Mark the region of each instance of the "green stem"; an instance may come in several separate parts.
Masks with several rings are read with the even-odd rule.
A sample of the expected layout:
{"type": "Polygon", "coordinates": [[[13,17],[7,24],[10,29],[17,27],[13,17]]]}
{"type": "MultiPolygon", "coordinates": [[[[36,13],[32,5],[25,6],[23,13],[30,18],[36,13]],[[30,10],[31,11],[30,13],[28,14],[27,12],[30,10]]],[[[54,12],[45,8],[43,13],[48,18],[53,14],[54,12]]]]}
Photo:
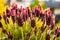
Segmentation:
{"type": "Polygon", "coordinates": [[[36,40],[37,40],[37,34],[36,36],[36,40]]]}
{"type": "Polygon", "coordinates": [[[23,29],[21,27],[22,36],[22,40],[24,40],[24,38],[23,29]]]}

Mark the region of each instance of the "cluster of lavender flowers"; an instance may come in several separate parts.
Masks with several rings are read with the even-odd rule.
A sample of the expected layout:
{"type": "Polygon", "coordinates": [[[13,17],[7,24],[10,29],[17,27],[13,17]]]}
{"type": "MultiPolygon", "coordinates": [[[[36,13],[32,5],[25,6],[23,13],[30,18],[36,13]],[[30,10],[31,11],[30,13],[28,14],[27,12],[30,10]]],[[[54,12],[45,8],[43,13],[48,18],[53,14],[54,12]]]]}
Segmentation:
{"type": "MultiPolygon", "coordinates": [[[[52,33],[52,31],[54,28],[55,27],[55,15],[54,14],[52,14],[52,11],[50,10],[50,8],[48,8],[44,10],[42,8],[40,5],[37,5],[31,9],[30,9],[30,7],[22,8],[22,6],[20,8],[17,7],[17,4],[13,3],[12,6],[9,7],[7,6],[6,8],[6,12],[3,12],[3,18],[4,18],[5,22],[7,25],[9,22],[8,18],[10,18],[11,17],[14,25],[14,23],[17,23],[20,27],[23,27],[23,22],[26,22],[29,18],[31,23],[31,26],[34,29],[34,34],[37,35],[37,31],[38,31],[38,29],[36,25],[36,22],[35,21],[36,19],[35,19],[37,17],[38,18],[38,21],[41,19],[42,22],[44,23],[42,25],[40,30],[41,30],[41,33],[40,33],[42,35],[42,33],[45,31],[46,28],[49,28],[47,30],[49,30],[49,32],[46,33],[46,40],[50,40],[50,35],[52,33]],[[46,24],[46,25],[45,24],[46,24]],[[45,25],[45,26],[44,25],[45,25]]],[[[10,31],[7,33],[6,30],[3,27],[2,23],[0,22],[0,28],[2,28],[2,32],[7,34],[8,36],[8,38],[13,40],[13,37],[12,34],[10,33],[10,31]]],[[[56,37],[59,37],[60,36],[60,28],[57,28],[54,34],[56,35],[54,37],[53,40],[55,40],[56,39],[56,37]]],[[[30,31],[29,32],[27,32],[27,36],[29,40],[31,34],[30,31]]],[[[2,17],[0,16],[0,21],[2,19],[2,17]]]]}

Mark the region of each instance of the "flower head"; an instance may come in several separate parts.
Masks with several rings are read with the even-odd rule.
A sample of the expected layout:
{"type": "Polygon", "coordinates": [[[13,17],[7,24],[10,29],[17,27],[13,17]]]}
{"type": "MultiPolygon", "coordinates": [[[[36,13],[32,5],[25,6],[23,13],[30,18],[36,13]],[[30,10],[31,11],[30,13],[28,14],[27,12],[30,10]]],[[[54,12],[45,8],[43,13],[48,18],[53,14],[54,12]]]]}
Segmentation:
{"type": "Polygon", "coordinates": [[[55,33],[57,36],[58,38],[60,35],[60,28],[57,28],[55,32],[55,33]]]}
{"type": "Polygon", "coordinates": [[[11,7],[12,5],[12,8],[16,9],[17,7],[17,3],[13,2],[15,3],[12,3],[11,7]]]}
{"type": "Polygon", "coordinates": [[[23,26],[23,21],[21,17],[18,17],[17,20],[17,22],[19,26],[23,26]]]}

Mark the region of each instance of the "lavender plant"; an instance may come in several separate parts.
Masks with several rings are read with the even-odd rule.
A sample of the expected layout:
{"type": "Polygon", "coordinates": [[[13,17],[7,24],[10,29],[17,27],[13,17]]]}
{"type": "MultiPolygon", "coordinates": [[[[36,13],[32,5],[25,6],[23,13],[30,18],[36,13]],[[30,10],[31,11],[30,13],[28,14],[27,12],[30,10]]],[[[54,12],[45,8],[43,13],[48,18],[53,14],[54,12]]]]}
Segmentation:
{"type": "MultiPolygon", "coordinates": [[[[1,40],[59,40],[60,39],[59,37],[60,37],[60,28],[56,29],[57,27],[55,27],[55,24],[53,23],[53,21],[55,21],[55,20],[53,20],[51,21],[52,16],[51,15],[52,14],[51,12],[50,9],[47,8],[47,9],[42,11],[42,9],[41,10],[39,10],[40,9],[40,6],[37,5],[34,10],[36,9],[38,12],[36,13],[35,15],[34,14],[32,14],[33,12],[32,10],[29,9],[29,10],[25,8],[25,9],[24,8],[19,9],[19,10],[21,10],[21,11],[18,11],[18,8],[17,7],[15,7],[16,5],[14,5],[14,7],[12,7],[12,9],[10,9],[8,13],[11,13],[7,16],[7,12],[0,16],[0,38],[1,38],[1,40]],[[41,16],[41,14],[44,16],[41,16]],[[54,25],[52,25],[52,23],[54,24],[54,25]],[[5,36],[6,38],[4,38],[5,36]],[[28,12],[28,11],[30,11],[28,12]],[[37,14],[37,13],[39,13],[37,14]],[[37,8],[36,7],[37,7],[37,8]],[[42,12],[42,13],[41,13],[42,12]],[[10,15],[10,16],[9,16],[10,15]],[[37,15],[38,15],[38,16],[37,15]],[[8,16],[9,16],[9,17],[8,16]],[[41,17],[40,16],[41,16],[41,17]],[[43,19],[43,20],[42,20],[43,19]],[[8,21],[7,21],[8,20],[8,21]],[[41,21],[42,20],[42,21],[41,21]],[[51,22],[52,22],[52,23],[51,22]],[[54,26],[54,27],[53,26],[54,26]],[[56,30],[56,31],[55,31],[56,30]],[[4,38],[4,39],[3,38],[4,38]]],[[[35,13],[35,12],[34,12],[35,13]]]]}

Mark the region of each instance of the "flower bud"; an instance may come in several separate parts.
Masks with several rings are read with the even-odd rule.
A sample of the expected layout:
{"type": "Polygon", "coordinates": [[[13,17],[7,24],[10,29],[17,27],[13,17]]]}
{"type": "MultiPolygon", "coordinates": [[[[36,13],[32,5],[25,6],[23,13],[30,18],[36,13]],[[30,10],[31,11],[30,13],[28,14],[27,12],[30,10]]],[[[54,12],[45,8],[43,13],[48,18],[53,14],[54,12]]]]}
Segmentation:
{"type": "Polygon", "coordinates": [[[12,40],[13,37],[11,33],[12,32],[8,32],[8,38],[12,40]]]}
{"type": "Polygon", "coordinates": [[[7,33],[5,29],[2,27],[2,31],[3,33],[7,33]]]}
{"type": "Polygon", "coordinates": [[[50,40],[50,35],[48,33],[46,36],[46,40],[50,40]]]}
{"type": "Polygon", "coordinates": [[[29,40],[31,33],[30,35],[30,31],[28,31],[27,36],[29,40]]]}
{"type": "Polygon", "coordinates": [[[35,20],[33,18],[31,21],[31,26],[33,29],[36,25],[35,20]]]}
{"type": "Polygon", "coordinates": [[[0,28],[4,27],[3,26],[1,22],[0,23],[0,28]]]}
{"type": "Polygon", "coordinates": [[[44,28],[44,25],[42,25],[41,30],[42,34],[46,28],[46,25],[44,28]]]}
{"type": "Polygon", "coordinates": [[[35,36],[37,33],[37,27],[35,27],[34,32],[35,36]]]}
{"type": "Polygon", "coordinates": [[[46,18],[46,24],[49,25],[50,25],[51,20],[51,16],[47,17],[46,18]]]}

